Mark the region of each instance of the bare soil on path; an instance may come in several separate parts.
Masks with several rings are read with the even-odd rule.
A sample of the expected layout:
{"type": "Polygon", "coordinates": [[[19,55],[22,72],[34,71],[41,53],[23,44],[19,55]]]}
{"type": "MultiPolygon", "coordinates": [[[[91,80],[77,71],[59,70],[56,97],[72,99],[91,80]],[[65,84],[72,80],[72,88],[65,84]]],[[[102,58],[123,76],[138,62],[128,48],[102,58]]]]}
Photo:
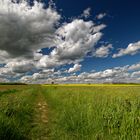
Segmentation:
{"type": "Polygon", "coordinates": [[[48,134],[47,135],[48,131],[48,125],[47,127],[48,121],[48,106],[46,102],[42,93],[38,93],[35,104],[35,113],[34,117],[33,124],[34,129],[32,129],[36,132],[36,136],[33,137],[36,137],[32,139],[35,140],[33,139],[37,140],[48,140],[47,136],[48,134]]]}

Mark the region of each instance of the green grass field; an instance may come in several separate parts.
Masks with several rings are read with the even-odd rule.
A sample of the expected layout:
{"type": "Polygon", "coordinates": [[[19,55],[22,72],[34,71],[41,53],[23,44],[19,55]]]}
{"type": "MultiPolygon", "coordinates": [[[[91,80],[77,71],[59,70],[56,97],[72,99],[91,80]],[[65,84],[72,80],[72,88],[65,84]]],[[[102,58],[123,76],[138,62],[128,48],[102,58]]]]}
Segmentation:
{"type": "Polygon", "coordinates": [[[140,85],[105,85],[20,85],[13,86],[7,85],[1,85],[0,88],[0,140],[140,140],[140,85]]]}

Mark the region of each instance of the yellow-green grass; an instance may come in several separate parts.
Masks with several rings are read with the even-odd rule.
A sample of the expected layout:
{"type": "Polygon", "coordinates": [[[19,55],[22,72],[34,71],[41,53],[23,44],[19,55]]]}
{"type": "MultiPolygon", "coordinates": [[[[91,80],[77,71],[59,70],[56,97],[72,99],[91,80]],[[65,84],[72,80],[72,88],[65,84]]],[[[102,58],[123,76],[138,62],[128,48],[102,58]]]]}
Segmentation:
{"type": "Polygon", "coordinates": [[[140,140],[140,86],[122,86],[118,85],[105,86],[95,85],[90,87],[73,85],[69,86],[55,85],[49,86],[43,86],[44,90],[44,95],[46,96],[46,100],[49,106],[49,113],[50,111],[49,120],[49,132],[48,134],[50,139],[65,140],[140,140]]]}
{"type": "Polygon", "coordinates": [[[84,86],[91,87],[95,86],[95,87],[99,86],[104,87],[108,86],[112,86],[115,87],[113,86],[118,87],[118,86],[120,87],[124,86],[122,87],[131,86],[140,86],[140,84],[42,84],[42,86],[50,86],[48,87],[53,86],[59,86],[57,87],[62,86],[66,86],[67,87],[68,86],[73,87],[77,86],[75,87],[82,87],[80,86],[84,87],[82,86],[86,87],[84,86]]]}
{"type": "Polygon", "coordinates": [[[34,102],[37,96],[35,92],[36,92],[37,87],[27,86],[4,86],[0,86],[0,128],[0,140],[31,140],[32,131],[33,127],[32,126],[34,114],[34,102]]]}
{"type": "Polygon", "coordinates": [[[53,85],[34,85],[18,86],[20,85],[12,86],[0,86],[0,140],[46,140],[44,139],[51,140],[140,140],[140,86],[137,84],[121,84],[117,85],[109,84],[59,84],[53,85]],[[46,118],[48,122],[43,124],[43,120],[38,116],[46,114],[47,111],[47,116],[46,118]],[[45,109],[45,113],[40,111],[44,111],[44,107],[43,105],[46,101],[47,107],[45,109]],[[42,106],[36,107],[42,101],[42,106]]]}

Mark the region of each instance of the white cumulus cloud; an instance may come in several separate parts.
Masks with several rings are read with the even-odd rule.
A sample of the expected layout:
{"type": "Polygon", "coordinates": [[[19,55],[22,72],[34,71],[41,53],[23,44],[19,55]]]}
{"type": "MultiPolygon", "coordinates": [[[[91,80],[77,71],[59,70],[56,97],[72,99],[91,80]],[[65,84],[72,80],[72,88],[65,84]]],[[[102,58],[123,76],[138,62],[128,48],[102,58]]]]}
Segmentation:
{"type": "Polygon", "coordinates": [[[113,49],[112,45],[110,44],[106,46],[104,46],[104,45],[98,48],[98,50],[97,48],[95,52],[93,52],[93,56],[98,57],[104,58],[108,56],[110,54],[110,50],[113,49]]]}
{"type": "Polygon", "coordinates": [[[76,63],[73,67],[68,70],[68,73],[71,73],[75,72],[80,71],[80,70],[82,66],[83,65],[77,64],[76,63]]]}
{"type": "MultiPolygon", "coordinates": [[[[94,21],[86,19],[90,16],[90,7],[85,10],[80,18],[78,17],[69,22],[65,21],[63,22],[61,21],[62,17],[58,12],[52,1],[50,3],[48,7],[44,8],[44,4],[36,0],[34,0],[34,4],[31,6],[27,0],[20,0],[19,2],[11,0],[1,0],[0,3],[0,64],[4,64],[0,69],[0,76],[4,79],[11,79],[15,78],[17,80],[20,76],[20,81],[28,82],[31,83],[32,81],[37,82],[45,82],[45,78],[50,81],[56,79],[59,81],[64,81],[68,80],[60,74],[66,73],[63,71],[55,70],[55,69],[65,65],[73,64],[75,66],[67,71],[70,76],[69,80],[73,81],[72,78],[75,78],[77,82],[79,80],[78,76],[71,74],[80,70],[81,68],[80,62],[84,60],[88,53],[93,52],[97,43],[101,39],[103,34],[102,31],[106,26],[105,24],[96,24],[94,21]],[[43,48],[50,49],[52,50],[46,54],[44,54],[41,52],[43,48]],[[25,75],[29,72],[31,72],[31,75],[25,75]]],[[[97,55],[105,57],[108,55],[110,47],[106,46],[101,48],[103,49],[96,50],[97,55]]]]}
{"type": "Polygon", "coordinates": [[[90,16],[91,8],[88,8],[84,10],[82,15],[80,16],[83,17],[88,18],[90,16]]]}
{"type": "Polygon", "coordinates": [[[95,17],[98,19],[101,19],[105,17],[106,15],[106,13],[101,13],[95,17]]]}
{"type": "Polygon", "coordinates": [[[119,52],[113,55],[113,58],[115,58],[127,55],[134,55],[140,52],[140,41],[137,41],[139,42],[129,44],[128,47],[123,49],[123,48],[119,50],[119,52]]]}
{"type": "Polygon", "coordinates": [[[101,38],[102,37],[102,33],[100,31],[106,26],[102,25],[98,25],[100,26],[94,25],[95,24],[91,21],[85,21],[81,19],[76,19],[69,23],[67,23],[60,27],[57,31],[57,39],[56,43],[57,45],[53,51],[48,55],[47,56],[43,56],[40,60],[40,66],[48,67],[56,65],[56,66],[69,63],[73,63],[82,61],[87,54],[88,52],[92,51],[92,50],[97,43],[101,38]]]}

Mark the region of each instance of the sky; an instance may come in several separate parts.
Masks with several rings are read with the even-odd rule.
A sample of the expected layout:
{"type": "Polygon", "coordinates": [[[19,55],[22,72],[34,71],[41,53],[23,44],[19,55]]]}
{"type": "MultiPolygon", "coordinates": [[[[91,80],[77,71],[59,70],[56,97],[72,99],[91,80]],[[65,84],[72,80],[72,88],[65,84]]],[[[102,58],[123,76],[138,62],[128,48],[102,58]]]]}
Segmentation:
{"type": "Polygon", "coordinates": [[[140,83],[140,31],[139,27],[140,23],[140,11],[139,7],[140,3],[139,0],[105,0],[107,1],[101,0],[52,0],[1,0],[0,3],[0,82],[17,82],[37,84],[56,82],[54,83],[125,83],[140,83]]]}

